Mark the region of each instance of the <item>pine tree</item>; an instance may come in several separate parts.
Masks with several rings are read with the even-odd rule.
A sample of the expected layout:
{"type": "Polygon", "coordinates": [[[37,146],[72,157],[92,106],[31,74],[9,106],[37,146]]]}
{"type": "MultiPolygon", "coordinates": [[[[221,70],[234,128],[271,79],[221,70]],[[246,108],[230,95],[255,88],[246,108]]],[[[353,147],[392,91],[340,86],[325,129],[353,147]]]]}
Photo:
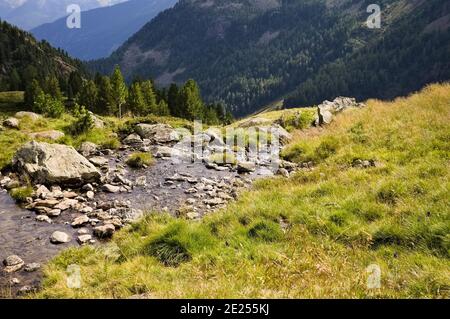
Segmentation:
{"type": "Polygon", "coordinates": [[[201,99],[200,92],[199,88],[197,84],[194,80],[191,79],[186,82],[181,91],[180,97],[181,109],[183,113],[187,115],[186,117],[190,120],[198,120],[203,118],[203,103],[201,99]]]}
{"type": "Polygon", "coordinates": [[[57,100],[62,100],[62,96],[63,97],[61,92],[59,83],[58,79],[54,76],[48,76],[45,82],[44,89],[45,93],[49,94],[52,97],[57,100]]]}
{"type": "Polygon", "coordinates": [[[154,89],[153,83],[149,80],[141,83],[141,88],[144,99],[144,101],[146,105],[147,111],[151,113],[155,113],[157,112],[157,108],[158,106],[156,100],[156,95],[154,89]]]}
{"type": "Polygon", "coordinates": [[[178,86],[174,83],[172,83],[168,91],[168,106],[170,110],[170,112],[173,116],[177,116],[181,117],[182,116],[180,107],[179,102],[180,98],[180,94],[178,86]]]}
{"type": "Polygon", "coordinates": [[[71,90],[72,94],[72,96],[76,96],[80,91],[83,85],[83,80],[79,72],[75,71],[69,75],[68,84],[68,91],[71,90]]]}
{"type": "Polygon", "coordinates": [[[98,86],[98,96],[96,104],[97,113],[102,114],[108,114],[113,115],[117,113],[117,110],[113,107],[115,106],[112,93],[113,89],[108,76],[103,76],[100,81],[100,83],[98,86]]]}
{"type": "Polygon", "coordinates": [[[114,106],[118,111],[118,115],[120,119],[122,116],[122,108],[123,106],[126,102],[128,95],[128,89],[126,85],[122,74],[119,66],[116,66],[111,77],[112,93],[112,97],[114,102],[114,106]]]}
{"type": "Polygon", "coordinates": [[[161,100],[158,105],[155,113],[160,116],[170,116],[170,110],[167,103],[163,100],[161,100]]]}
{"type": "Polygon", "coordinates": [[[81,90],[78,94],[76,99],[78,104],[86,107],[88,110],[97,112],[96,108],[98,95],[98,90],[93,80],[88,80],[83,83],[81,90]]]}
{"type": "Polygon", "coordinates": [[[38,81],[35,78],[27,87],[24,94],[24,101],[26,106],[29,107],[33,107],[34,103],[35,102],[37,97],[42,91],[38,81]]]}
{"type": "Polygon", "coordinates": [[[148,110],[149,110],[145,102],[143,93],[142,92],[140,84],[136,82],[131,85],[127,101],[127,104],[129,108],[134,115],[144,116],[148,114],[148,110]]]}
{"type": "Polygon", "coordinates": [[[21,86],[21,82],[22,82],[19,74],[16,68],[14,68],[11,73],[9,80],[9,86],[11,91],[16,91],[20,90],[21,86]]]}

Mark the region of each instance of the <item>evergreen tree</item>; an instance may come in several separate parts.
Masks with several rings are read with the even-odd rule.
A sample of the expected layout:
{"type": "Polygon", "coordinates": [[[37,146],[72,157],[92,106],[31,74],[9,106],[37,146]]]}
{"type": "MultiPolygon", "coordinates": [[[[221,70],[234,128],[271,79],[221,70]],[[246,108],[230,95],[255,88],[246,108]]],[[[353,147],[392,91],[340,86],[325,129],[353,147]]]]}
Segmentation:
{"type": "Polygon", "coordinates": [[[139,82],[136,82],[131,85],[127,101],[127,104],[131,112],[135,115],[143,116],[148,114],[149,109],[148,108],[145,102],[143,93],[142,92],[139,82]]]}
{"type": "Polygon", "coordinates": [[[118,110],[114,108],[115,105],[112,92],[113,90],[110,81],[109,77],[103,76],[100,81],[100,83],[98,86],[98,95],[97,99],[96,106],[97,113],[104,114],[108,114],[112,115],[116,114],[118,110]]]}
{"type": "Polygon", "coordinates": [[[141,83],[141,88],[144,99],[144,101],[146,105],[147,111],[151,113],[155,113],[157,112],[157,108],[158,106],[156,100],[156,95],[154,89],[153,83],[149,80],[148,80],[141,83]]]}
{"type": "Polygon", "coordinates": [[[180,94],[178,86],[174,83],[172,83],[168,91],[168,106],[170,110],[170,112],[173,116],[177,116],[181,117],[182,116],[180,107],[179,102],[180,97],[179,94],[180,94]]]}
{"type": "Polygon", "coordinates": [[[14,68],[11,73],[9,80],[9,89],[12,91],[16,91],[20,90],[21,86],[21,82],[22,82],[19,74],[16,68],[14,68]]]}
{"type": "Polygon", "coordinates": [[[79,72],[75,71],[69,75],[68,84],[68,92],[71,91],[71,95],[73,95],[68,97],[71,98],[77,95],[80,91],[83,85],[83,80],[79,72]]]}
{"type": "Polygon", "coordinates": [[[98,90],[93,80],[88,80],[83,83],[81,90],[78,94],[76,99],[78,104],[87,107],[88,110],[94,111],[96,112],[97,101],[98,95],[98,90]]]}
{"type": "Polygon", "coordinates": [[[180,97],[181,110],[186,115],[187,119],[192,120],[198,120],[203,118],[203,103],[201,99],[200,92],[199,88],[197,84],[194,80],[190,79],[186,83],[181,90],[180,97]]]}
{"type": "Polygon", "coordinates": [[[123,117],[122,116],[122,108],[123,106],[126,102],[128,95],[128,89],[126,85],[122,74],[119,66],[116,66],[111,77],[112,92],[112,96],[114,103],[114,108],[117,109],[119,118],[123,117]]]}
{"type": "Polygon", "coordinates": [[[158,105],[155,113],[160,116],[170,116],[170,110],[167,103],[163,100],[161,100],[158,105]]]}
{"type": "Polygon", "coordinates": [[[24,101],[26,106],[29,107],[33,107],[34,103],[35,102],[37,97],[42,91],[38,81],[35,78],[27,87],[24,94],[24,101]]]}
{"type": "Polygon", "coordinates": [[[48,76],[45,82],[44,89],[45,93],[49,94],[52,97],[57,100],[62,100],[62,95],[58,79],[54,76],[48,76]]]}

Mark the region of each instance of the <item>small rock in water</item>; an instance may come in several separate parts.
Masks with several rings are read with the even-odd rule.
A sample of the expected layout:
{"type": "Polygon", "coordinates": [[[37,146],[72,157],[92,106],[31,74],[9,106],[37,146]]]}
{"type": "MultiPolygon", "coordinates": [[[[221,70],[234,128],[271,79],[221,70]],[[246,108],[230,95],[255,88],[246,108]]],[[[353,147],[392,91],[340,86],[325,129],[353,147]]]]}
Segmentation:
{"type": "Polygon", "coordinates": [[[83,215],[74,219],[74,220],[71,224],[71,226],[77,228],[75,227],[80,227],[86,224],[90,221],[89,217],[85,215],[83,215]]]}
{"type": "Polygon", "coordinates": [[[50,224],[52,223],[52,220],[46,215],[40,215],[35,218],[36,220],[37,221],[42,222],[46,222],[50,224]]]}
{"type": "Polygon", "coordinates": [[[63,232],[60,231],[56,231],[51,235],[50,239],[51,243],[56,244],[67,243],[71,241],[71,239],[69,235],[63,232]]]}
{"type": "Polygon", "coordinates": [[[79,235],[84,235],[89,234],[89,230],[86,228],[82,228],[78,230],[77,233],[79,235]]]}
{"type": "Polygon", "coordinates": [[[115,231],[115,226],[111,224],[104,224],[106,225],[99,226],[94,228],[94,233],[97,237],[102,238],[107,238],[112,236],[115,231]]]}
{"type": "Polygon", "coordinates": [[[41,268],[41,265],[38,263],[32,263],[25,265],[24,270],[27,272],[34,272],[41,268]]]}
{"type": "Polygon", "coordinates": [[[8,256],[3,262],[3,263],[5,266],[4,270],[6,273],[10,273],[15,272],[19,270],[24,266],[24,262],[19,256],[15,255],[10,255],[12,256],[8,256]]]}
{"type": "Polygon", "coordinates": [[[109,184],[105,184],[104,186],[103,184],[102,190],[109,193],[116,193],[120,192],[120,187],[111,185],[109,184]]]}
{"type": "Polygon", "coordinates": [[[147,180],[146,176],[141,176],[137,178],[135,184],[137,186],[142,186],[140,187],[146,186],[147,182],[147,180]]]}
{"type": "Polygon", "coordinates": [[[91,241],[92,240],[92,236],[88,234],[84,234],[86,235],[82,235],[78,236],[77,241],[82,245],[87,243],[91,241]]]}
{"type": "Polygon", "coordinates": [[[87,191],[86,195],[86,199],[87,198],[91,200],[94,199],[95,195],[93,191],[87,191]]]}
{"type": "Polygon", "coordinates": [[[87,184],[85,185],[81,188],[82,190],[87,192],[88,191],[94,191],[94,187],[90,184],[87,184]]]}
{"type": "Polygon", "coordinates": [[[21,283],[20,279],[16,278],[12,278],[9,280],[9,284],[12,286],[13,286],[17,285],[21,283]]]}
{"type": "Polygon", "coordinates": [[[61,214],[61,210],[59,209],[54,209],[50,210],[48,213],[47,211],[47,216],[52,217],[57,217],[61,214]]]}
{"type": "Polygon", "coordinates": [[[239,162],[237,166],[237,169],[238,173],[249,173],[255,171],[256,166],[255,163],[251,162],[239,162]]]}

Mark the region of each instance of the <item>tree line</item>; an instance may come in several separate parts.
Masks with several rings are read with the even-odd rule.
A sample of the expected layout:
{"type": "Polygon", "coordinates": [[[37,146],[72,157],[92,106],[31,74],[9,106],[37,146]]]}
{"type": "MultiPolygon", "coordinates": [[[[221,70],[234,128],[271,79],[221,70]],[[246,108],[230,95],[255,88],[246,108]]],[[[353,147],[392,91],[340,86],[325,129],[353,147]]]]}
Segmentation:
{"type": "Polygon", "coordinates": [[[53,117],[59,117],[65,110],[65,106],[69,105],[78,110],[87,110],[100,115],[121,117],[126,116],[145,116],[149,115],[166,116],[173,116],[191,120],[200,120],[210,125],[229,124],[233,119],[232,113],[221,104],[206,104],[202,99],[198,84],[192,78],[181,86],[173,84],[168,88],[157,89],[152,80],[134,79],[131,83],[127,84],[119,67],[117,65],[111,75],[102,75],[98,73],[92,78],[87,78],[77,71],[71,72],[63,88],[59,80],[54,76],[48,76],[43,80],[33,79],[25,90],[25,103],[32,106],[34,111],[53,117]]]}

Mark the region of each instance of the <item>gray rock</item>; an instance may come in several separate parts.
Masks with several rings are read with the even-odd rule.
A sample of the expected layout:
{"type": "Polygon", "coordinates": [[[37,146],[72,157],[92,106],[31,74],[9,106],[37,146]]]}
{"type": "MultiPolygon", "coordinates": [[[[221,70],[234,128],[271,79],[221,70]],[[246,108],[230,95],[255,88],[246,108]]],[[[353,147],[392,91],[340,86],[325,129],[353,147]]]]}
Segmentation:
{"type": "Polygon", "coordinates": [[[115,186],[108,184],[104,184],[106,185],[103,185],[102,189],[104,192],[111,193],[116,193],[120,192],[120,188],[119,186],[115,186]]]}
{"type": "Polygon", "coordinates": [[[28,135],[33,139],[48,139],[54,141],[58,140],[64,137],[65,135],[63,132],[55,130],[48,130],[50,131],[46,131],[31,133],[28,135]]]}
{"type": "Polygon", "coordinates": [[[38,263],[31,263],[26,265],[25,264],[24,270],[27,272],[34,272],[40,269],[41,267],[42,266],[38,263]]]}
{"type": "Polygon", "coordinates": [[[92,240],[92,236],[88,234],[84,234],[86,235],[82,235],[78,236],[77,240],[79,243],[79,244],[83,245],[90,242],[92,240]]]}
{"type": "Polygon", "coordinates": [[[131,134],[123,140],[123,144],[128,145],[139,145],[143,144],[143,140],[142,139],[138,134],[134,133],[132,134],[131,134]]]}
{"type": "Polygon", "coordinates": [[[78,204],[78,200],[74,199],[65,199],[58,203],[55,207],[53,208],[58,209],[61,211],[67,210],[68,209],[73,208],[78,204]]]}
{"type": "Polygon", "coordinates": [[[109,161],[107,158],[99,156],[96,156],[89,159],[89,161],[93,164],[98,167],[100,167],[108,165],[109,161]]]}
{"type": "Polygon", "coordinates": [[[80,227],[88,223],[90,219],[89,218],[89,217],[85,215],[81,215],[83,216],[76,217],[71,224],[72,227],[77,228],[75,227],[80,227]]]}
{"type": "Polygon", "coordinates": [[[69,235],[63,232],[59,231],[55,231],[51,236],[50,239],[51,243],[56,244],[58,244],[67,243],[71,241],[71,239],[69,235]]]}
{"type": "Polygon", "coordinates": [[[180,140],[180,136],[177,131],[173,129],[170,125],[164,124],[138,124],[135,129],[137,134],[142,138],[148,139],[155,143],[166,143],[178,141],[180,140]]]}
{"type": "Polygon", "coordinates": [[[80,189],[87,192],[88,191],[94,191],[94,187],[90,184],[87,184],[85,185],[80,189]]]}
{"type": "Polygon", "coordinates": [[[87,191],[86,194],[86,198],[90,200],[94,199],[95,195],[96,194],[92,191],[87,191]]]}
{"type": "Polygon", "coordinates": [[[17,129],[19,129],[19,120],[13,117],[11,117],[3,121],[3,126],[10,128],[17,129]]]}
{"type": "Polygon", "coordinates": [[[80,154],[86,157],[91,155],[95,153],[97,151],[98,147],[96,144],[89,142],[83,142],[78,150],[80,154]]]}
{"type": "Polygon", "coordinates": [[[94,235],[100,238],[108,238],[112,236],[114,234],[115,230],[115,226],[111,224],[106,224],[104,225],[95,227],[94,230],[94,235]]]}
{"type": "Polygon", "coordinates": [[[32,179],[34,183],[46,184],[69,185],[82,185],[88,182],[97,182],[100,178],[100,174],[93,164],[92,164],[72,147],[56,144],[40,143],[33,141],[21,147],[16,153],[13,160],[13,166],[19,172],[27,175],[32,179]]]}
{"type": "Polygon", "coordinates": [[[19,256],[15,255],[10,255],[12,256],[8,256],[3,262],[4,266],[5,266],[4,270],[6,273],[10,273],[15,272],[19,270],[24,266],[24,262],[19,256]]]}
{"type": "Polygon", "coordinates": [[[239,173],[249,173],[255,171],[256,167],[256,164],[253,162],[238,162],[237,167],[238,174],[239,173]]]}
{"type": "Polygon", "coordinates": [[[318,113],[315,122],[316,126],[330,124],[333,120],[334,115],[345,110],[349,108],[358,108],[366,106],[361,103],[357,103],[354,98],[342,97],[338,97],[332,102],[328,101],[324,101],[323,103],[318,106],[318,113]]]}
{"type": "Polygon", "coordinates": [[[101,129],[105,127],[105,122],[92,112],[90,110],[89,113],[93,121],[93,124],[94,128],[99,128],[101,129]]]}
{"type": "Polygon", "coordinates": [[[52,221],[49,216],[45,215],[39,215],[35,218],[36,220],[36,221],[49,223],[50,225],[52,222],[52,221]]]}
{"type": "Polygon", "coordinates": [[[18,111],[15,115],[16,118],[21,119],[27,117],[34,121],[42,118],[42,115],[37,114],[33,112],[21,111],[19,113],[18,111]]]}

